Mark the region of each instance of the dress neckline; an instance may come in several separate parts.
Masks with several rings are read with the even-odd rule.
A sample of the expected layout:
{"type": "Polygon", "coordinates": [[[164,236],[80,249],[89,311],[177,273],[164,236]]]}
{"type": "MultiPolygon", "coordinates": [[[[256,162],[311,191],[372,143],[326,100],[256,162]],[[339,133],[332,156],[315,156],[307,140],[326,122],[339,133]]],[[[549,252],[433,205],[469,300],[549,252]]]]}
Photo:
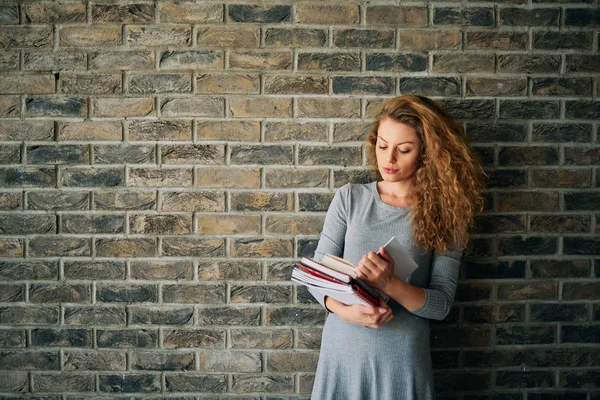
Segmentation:
{"type": "Polygon", "coordinates": [[[391,210],[407,212],[410,210],[410,206],[402,207],[393,206],[386,203],[382,200],[378,191],[377,186],[378,181],[373,181],[370,185],[371,192],[376,201],[379,205],[383,207],[391,210]]]}

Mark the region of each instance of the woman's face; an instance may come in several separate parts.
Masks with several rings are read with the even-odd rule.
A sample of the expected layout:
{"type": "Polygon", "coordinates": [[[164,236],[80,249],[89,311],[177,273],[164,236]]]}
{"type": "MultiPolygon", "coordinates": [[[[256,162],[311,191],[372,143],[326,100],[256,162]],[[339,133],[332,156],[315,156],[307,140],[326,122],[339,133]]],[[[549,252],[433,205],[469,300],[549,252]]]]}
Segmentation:
{"type": "Polygon", "coordinates": [[[398,182],[411,179],[418,168],[422,143],[413,127],[393,120],[389,118],[385,118],[380,122],[378,130],[378,135],[376,143],[376,156],[379,171],[384,181],[389,182],[398,182]]]}

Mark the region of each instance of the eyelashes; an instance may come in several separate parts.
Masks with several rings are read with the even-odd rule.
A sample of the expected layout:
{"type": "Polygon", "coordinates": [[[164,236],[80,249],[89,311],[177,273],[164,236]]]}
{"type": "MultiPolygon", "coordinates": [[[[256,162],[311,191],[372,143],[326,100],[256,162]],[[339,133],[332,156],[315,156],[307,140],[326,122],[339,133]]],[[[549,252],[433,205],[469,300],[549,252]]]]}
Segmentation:
{"type": "MultiPolygon", "coordinates": [[[[397,150],[402,154],[406,154],[410,152],[410,150],[405,151],[401,150],[397,150]]],[[[378,146],[378,149],[383,150],[387,150],[387,147],[378,146]]]]}

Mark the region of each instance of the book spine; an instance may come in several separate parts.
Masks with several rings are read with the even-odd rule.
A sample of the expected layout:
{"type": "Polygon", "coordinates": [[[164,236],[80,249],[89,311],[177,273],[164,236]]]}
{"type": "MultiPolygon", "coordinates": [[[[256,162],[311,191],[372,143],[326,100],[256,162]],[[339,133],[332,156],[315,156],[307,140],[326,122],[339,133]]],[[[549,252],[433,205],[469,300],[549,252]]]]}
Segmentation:
{"type": "Polygon", "coordinates": [[[365,291],[359,286],[355,284],[353,287],[355,294],[359,297],[364,301],[374,307],[378,307],[379,305],[379,300],[371,295],[365,291]]]}

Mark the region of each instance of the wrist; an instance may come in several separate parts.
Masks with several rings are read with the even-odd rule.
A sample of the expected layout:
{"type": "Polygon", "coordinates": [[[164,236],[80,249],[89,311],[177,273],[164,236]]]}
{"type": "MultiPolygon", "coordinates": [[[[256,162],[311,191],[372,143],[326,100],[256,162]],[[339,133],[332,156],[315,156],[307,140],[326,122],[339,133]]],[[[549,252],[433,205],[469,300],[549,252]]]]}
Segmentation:
{"type": "Polygon", "coordinates": [[[395,288],[405,282],[401,280],[401,279],[394,275],[395,276],[392,276],[390,280],[387,281],[385,285],[381,290],[385,293],[389,295],[392,291],[394,287],[395,288]]]}

